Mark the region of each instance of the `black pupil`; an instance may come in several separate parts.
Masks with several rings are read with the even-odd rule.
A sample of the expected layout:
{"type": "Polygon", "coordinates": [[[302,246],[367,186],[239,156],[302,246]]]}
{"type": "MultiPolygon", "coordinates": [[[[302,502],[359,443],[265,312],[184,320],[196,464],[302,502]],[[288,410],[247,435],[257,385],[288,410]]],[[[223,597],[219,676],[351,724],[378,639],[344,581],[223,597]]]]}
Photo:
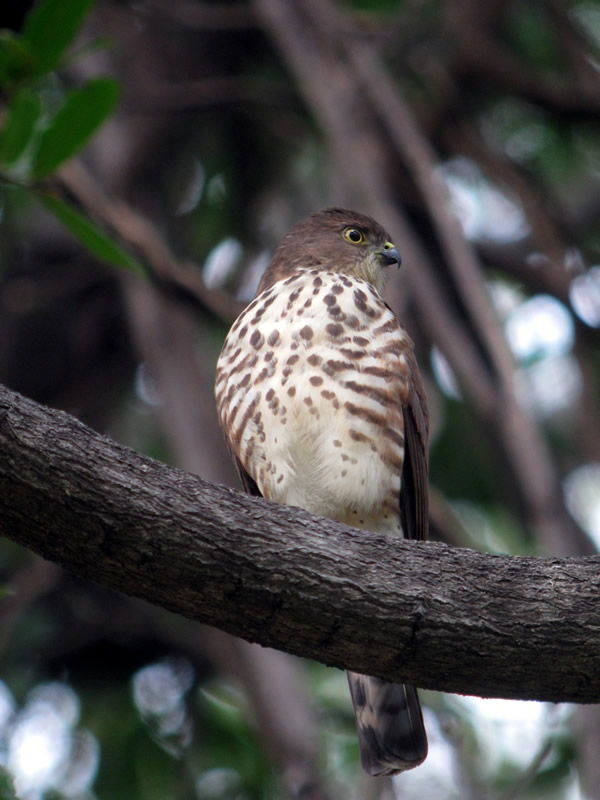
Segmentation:
{"type": "Polygon", "coordinates": [[[361,239],[361,235],[359,231],[355,230],[351,230],[348,235],[351,240],[356,243],[360,241],[361,239]]]}

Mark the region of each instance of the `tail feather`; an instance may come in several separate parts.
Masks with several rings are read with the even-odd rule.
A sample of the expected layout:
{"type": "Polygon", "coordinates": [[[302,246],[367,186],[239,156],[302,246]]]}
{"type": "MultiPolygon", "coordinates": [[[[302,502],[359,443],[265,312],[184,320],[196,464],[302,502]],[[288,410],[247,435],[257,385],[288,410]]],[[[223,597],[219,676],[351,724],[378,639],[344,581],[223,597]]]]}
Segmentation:
{"type": "Polygon", "coordinates": [[[428,745],[420,704],[416,688],[412,686],[392,683],[376,678],[348,672],[348,678],[356,719],[362,765],[364,770],[372,776],[392,775],[416,767],[426,758],[428,745]]]}

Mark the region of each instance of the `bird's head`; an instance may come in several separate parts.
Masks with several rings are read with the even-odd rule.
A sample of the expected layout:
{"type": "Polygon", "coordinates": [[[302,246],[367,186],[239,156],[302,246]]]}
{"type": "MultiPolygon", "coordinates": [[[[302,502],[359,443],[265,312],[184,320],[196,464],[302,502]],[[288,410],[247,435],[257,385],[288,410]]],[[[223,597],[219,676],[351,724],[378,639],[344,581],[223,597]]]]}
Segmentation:
{"type": "Polygon", "coordinates": [[[401,257],[384,228],[371,217],[357,212],[338,208],[327,208],[311,215],[293,227],[280,243],[259,285],[259,293],[274,283],[302,270],[311,269],[320,269],[360,278],[369,282],[380,292],[383,288],[386,268],[392,264],[400,265],[401,257]]]}

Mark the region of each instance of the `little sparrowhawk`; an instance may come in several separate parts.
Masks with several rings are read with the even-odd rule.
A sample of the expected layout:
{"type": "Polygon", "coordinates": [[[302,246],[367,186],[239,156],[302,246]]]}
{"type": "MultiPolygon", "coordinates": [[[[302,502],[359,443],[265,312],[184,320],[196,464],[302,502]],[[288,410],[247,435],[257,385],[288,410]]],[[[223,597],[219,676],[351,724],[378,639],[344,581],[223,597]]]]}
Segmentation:
{"type": "MultiPolygon", "coordinates": [[[[428,419],[423,388],[409,336],[381,297],[386,267],[400,263],[400,256],[385,230],[368,215],[332,207],[313,214],[292,228],[278,247],[259,285],[257,295],[235,322],[228,335],[217,365],[216,398],[221,425],[247,491],[370,531],[425,540],[428,523],[428,492],[427,463],[428,419]]],[[[363,768],[372,775],[390,775],[419,765],[427,755],[427,740],[416,688],[348,672],[348,677],[356,718],[363,768]]]]}

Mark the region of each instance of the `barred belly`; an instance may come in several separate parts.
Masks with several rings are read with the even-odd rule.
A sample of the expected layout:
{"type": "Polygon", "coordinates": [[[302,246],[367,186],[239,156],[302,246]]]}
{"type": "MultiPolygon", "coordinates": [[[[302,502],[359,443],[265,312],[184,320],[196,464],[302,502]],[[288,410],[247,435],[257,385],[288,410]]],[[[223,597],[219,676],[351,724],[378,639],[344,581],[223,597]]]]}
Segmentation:
{"type": "Polygon", "coordinates": [[[231,329],[218,362],[216,388],[220,420],[241,463],[265,497],[373,531],[402,534],[399,512],[399,495],[404,448],[403,407],[407,399],[406,356],[411,344],[402,326],[369,283],[349,276],[307,269],[273,285],[252,302],[231,329]]]}

